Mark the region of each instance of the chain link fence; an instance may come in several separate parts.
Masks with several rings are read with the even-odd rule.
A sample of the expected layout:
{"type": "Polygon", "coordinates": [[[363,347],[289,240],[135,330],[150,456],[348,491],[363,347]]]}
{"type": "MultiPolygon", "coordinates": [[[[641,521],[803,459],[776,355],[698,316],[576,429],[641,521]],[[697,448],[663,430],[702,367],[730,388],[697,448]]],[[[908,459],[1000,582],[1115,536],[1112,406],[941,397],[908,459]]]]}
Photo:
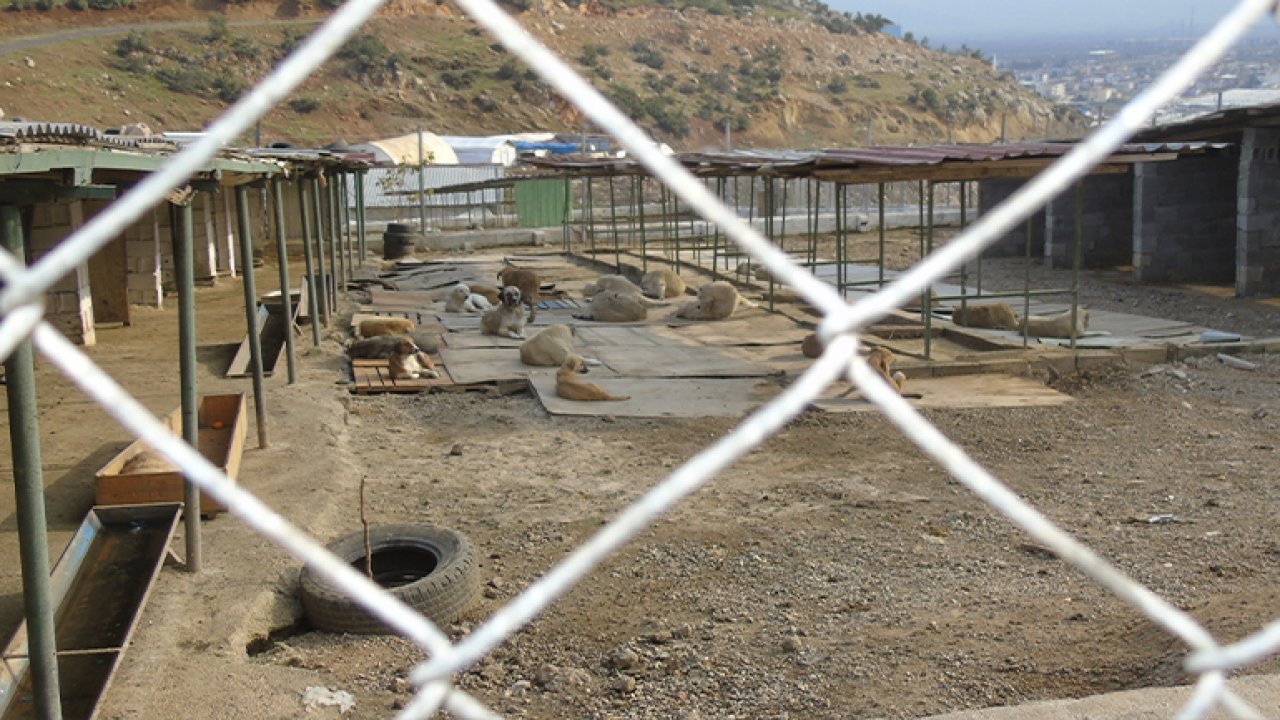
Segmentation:
{"type": "Polygon", "coordinates": [[[1074,150],[948,244],[873,296],[850,305],[835,290],[795,265],[668,156],[599,93],[490,0],[455,0],[464,11],[619,142],[689,207],[719,228],[823,314],[818,332],[827,350],[788,390],[744,420],[735,430],[694,456],[457,644],[415,611],[402,604],[225,476],[177,437],[43,319],[42,294],[150,208],[295,89],[322,62],[333,54],[379,6],[379,0],[349,0],[278,68],[211,125],[206,134],[27,269],[9,253],[0,252],[0,273],[6,285],[0,296],[0,357],[7,357],[28,337],[41,354],[126,428],[184,471],[186,476],[248,526],[308,564],[421,649],[429,657],[410,674],[418,693],[397,718],[428,718],[442,708],[463,718],[493,718],[496,714],[452,684],[453,676],[474,664],[536,616],[653,521],[792,420],[833,381],[847,376],[914,444],[1007,519],[1191,648],[1184,667],[1198,678],[1194,692],[1176,717],[1201,718],[1218,708],[1238,718],[1261,718],[1262,714],[1226,687],[1226,672],[1257,662],[1280,648],[1280,620],[1236,644],[1224,646],[1185,613],[1129,577],[1023,501],[914,410],[858,356],[858,331],[876,318],[921,293],[1079,179],[1147,122],[1160,106],[1181,93],[1257,22],[1276,11],[1275,0],[1243,0],[1161,77],[1074,150]]]}

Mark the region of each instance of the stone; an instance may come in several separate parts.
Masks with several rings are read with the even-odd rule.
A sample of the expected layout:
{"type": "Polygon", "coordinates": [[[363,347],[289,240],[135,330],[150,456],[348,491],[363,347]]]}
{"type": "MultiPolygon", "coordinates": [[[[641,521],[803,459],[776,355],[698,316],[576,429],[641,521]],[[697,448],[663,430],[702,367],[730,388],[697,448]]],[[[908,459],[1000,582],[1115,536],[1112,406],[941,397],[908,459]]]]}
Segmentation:
{"type": "Polygon", "coordinates": [[[639,656],[633,651],[624,647],[614,651],[606,658],[606,666],[615,669],[624,671],[636,668],[640,662],[639,656]]]}
{"type": "Polygon", "coordinates": [[[622,675],[614,679],[612,686],[614,690],[623,693],[631,693],[635,691],[636,687],[636,682],[633,677],[626,675],[622,675]]]}
{"type": "Polygon", "coordinates": [[[547,687],[553,685],[559,675],[559,669],[555,666],[551,664],[542,664],[536,671],[533,680],[535,684],[541,687],[547,687]]]}
{"type": "Polygon", "coordinates": [[[789,635],[783,639],[781,646],[784,651],[791,653],[798,653],[804,648],[799,638],[793,635],[789,635]]]}

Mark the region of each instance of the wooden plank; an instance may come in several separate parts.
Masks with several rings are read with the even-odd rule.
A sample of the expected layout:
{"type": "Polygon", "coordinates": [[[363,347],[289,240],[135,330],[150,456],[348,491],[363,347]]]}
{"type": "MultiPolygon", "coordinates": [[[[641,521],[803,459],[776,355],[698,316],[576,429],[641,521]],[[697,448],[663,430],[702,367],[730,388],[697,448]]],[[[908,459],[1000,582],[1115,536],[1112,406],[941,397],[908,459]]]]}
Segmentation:
{"type": "Polygon", "coordinates": [[[445,346],[452,348],[518,348],[524,341],[518,339],[485,335],[474,332],[445,332],[442,336],[442,340],[445,346]]]}
{"type": "MultiPolygon", "coordinates": [[[[251,374],[249,368],[251,357],[248,333],[242,340],[224,375],[226,377],[245,377],[251,374]]],[[[270,315],[268,308],[259,303],[256,318],[256,331],[261,339],[265,327],[270,315]]],[[[274,369],[274,362],[270,363],[271,369],[267,368],[268,362],[264,347],[263,351],[264,375],[271,375],[274,369]]]]}
{"type": "Polygon", "coordinates": [[[520,380],[528,377],[530,373],[541,368],[525,365],[520,359],[518,350],[514,348],[475,348],[471,349],[445,348],[441,352],[442,361],[449,369],[451,375],[457,384],[467,385],[491,382],[520,380]]]}
{"type": "Polygon", "coordinates": [[[556,415],[635,417],[740,417],[775,396],[782,389],[773,381],[748,378],[683,379],[679,378],[611,378],[590,374],[585,377],[615,395],[630,395],[627,401],[587,402],[565,400],[555,394],[555,379],[553,370],[544,370],[533,374],[529,380],[539,400],[549,413],[556,415]]]}
{"type": "Polygon", "coordinates": [[[436,362],[436,369],[442,376],[438,378],[394,379],[390,377],[388,360],[382,359],[360,359],[352,360],[352,371],[353,383],[350,390],[357,394],[398,393],[422,393],[434,388],[450,387],[457,384],[447,369],[439,358],[433,358],[436,362]]]}

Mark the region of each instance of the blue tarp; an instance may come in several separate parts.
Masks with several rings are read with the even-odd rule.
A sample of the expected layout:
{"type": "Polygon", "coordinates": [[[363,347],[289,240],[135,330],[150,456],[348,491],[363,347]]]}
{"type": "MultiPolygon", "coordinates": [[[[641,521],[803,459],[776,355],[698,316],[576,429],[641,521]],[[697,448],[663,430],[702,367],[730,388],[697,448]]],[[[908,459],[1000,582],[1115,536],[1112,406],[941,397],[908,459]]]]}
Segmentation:
{"type": "Polygon", "coordinates": [[[580,151],[580,147],[579,143],[545,142],[516,141],[515,145],[518,152],[529,152],[541,150],[545,150],[550,154],[573,154],[580,151]]]}

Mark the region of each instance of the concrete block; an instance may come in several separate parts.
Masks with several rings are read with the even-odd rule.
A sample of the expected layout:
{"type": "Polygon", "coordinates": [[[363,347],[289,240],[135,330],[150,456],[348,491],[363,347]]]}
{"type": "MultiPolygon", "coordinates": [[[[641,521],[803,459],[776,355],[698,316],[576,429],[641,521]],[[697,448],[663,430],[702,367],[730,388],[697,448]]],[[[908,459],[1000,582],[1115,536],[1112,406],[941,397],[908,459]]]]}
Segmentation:
{"type": "Polygon", "coordinates": [[[126,287],[131,290],[157,290],[160,285],[160,279],[157,275],[131,274],[127,275],[126,287]]]}

